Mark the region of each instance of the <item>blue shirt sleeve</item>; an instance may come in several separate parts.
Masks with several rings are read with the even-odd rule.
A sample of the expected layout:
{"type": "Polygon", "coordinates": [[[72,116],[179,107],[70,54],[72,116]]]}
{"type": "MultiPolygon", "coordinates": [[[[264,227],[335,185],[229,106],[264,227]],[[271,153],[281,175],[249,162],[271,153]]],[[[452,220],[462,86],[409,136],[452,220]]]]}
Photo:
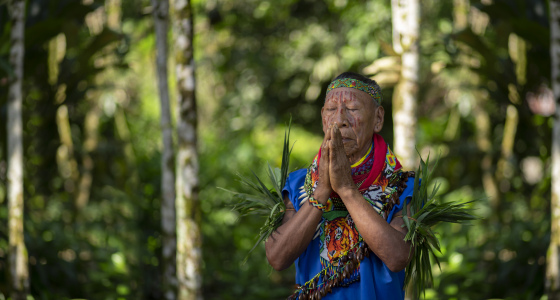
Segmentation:
{"type": "Polygon", "coordinates": [[[282,191],[282,194],[285,195],[287,194],[294,207],[296,211],[299,211],[300,206],[299,204],[301,200],[299,198],[302,193],[300,189],[304,184],[306,175],[307,173],[307,169],[300,169],[289,174],[288,178],[286,179],[286,183],[282,191]]]}
{"type": "Polygon", "coordinates": [[[409,177],[407,181],[407,186],[404,190],[399,198],[399,205],[394,206],[388,216],[387,221],[389,223],[391,222],[394,215],[400,211],[401,211],[404,205],[409,203],[412,197],[414,188],[414,182],[415,178],[413,177],[409,177]]]}

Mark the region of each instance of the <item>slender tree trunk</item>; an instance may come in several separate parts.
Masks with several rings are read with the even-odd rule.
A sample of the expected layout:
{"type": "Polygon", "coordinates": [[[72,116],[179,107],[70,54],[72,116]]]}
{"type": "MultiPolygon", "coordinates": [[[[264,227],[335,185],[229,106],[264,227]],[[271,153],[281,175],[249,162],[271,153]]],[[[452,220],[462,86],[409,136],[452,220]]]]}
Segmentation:
{"type": "MultiPolygon", "coordinates": [[[[392,18],[393,47],[396,53],[401,55],[401,71],[398,82],[395,88],[393,98],[394,150],[400,161],[404,169],[415,170],[416,154],[415,148],[416,140],[415,136],[417,124],[416,109],[417,105],[419,62],[419,51],[418,46],[420,14],[420,5],[419,0],[391,0],[392,18]]],[[[410,282],[405,294],[407,299],[416,299],[414,286],[415,282],[410,282]]]]}
{"type": "Polygon", "coordinates": [[[14,76],[11,80],[9,87],[7,116],[8,120],[7,132],[8,146],[8,165],[7,176],[8,180],[9,232],[9,261],[11,296],[12,300],[26,300],[29,287],[29,279],[27,257],[27,252],[24,240],[23,216],[24,212],[23,183],[23,149],[22,104],[23,100],[22,91],[24,52],[24,28],[25,0],[12,0],[10,7],[12,24],[11,35],[10,64],[14,72],[14,76]]]}
{"type": "MultiPolygon", "coordinates": [[[[478,148],[483,154],[480,164],[482,172],[482,182],[485,193],[489,199],[491,206],[495,209],[499,207],[500,199],[500,195],[497,181],[495,176],[493,156],[494,150],[492,143],[491,124],[490,117],[485,107],[489,97],[488,93],[485,89],[481,89],[475,92],[475,96],[476,100],[473,109],[473,115],[475,118],[475,127],[476,143],[478,148]]],[[[470,26],[471,30],[477,34],[482,35],[488,25],[488,21],[482,13],[469,4],[469,0],[454,0],[454,22],[455,32],[461,31],[470,26]]],[[[480,84],[480,78],[475,72],[469,72],[468,84],[476,86],[480,84]]],[[[473,51],[468,47],[463,47],[461,51],[468,55],[473,51]]],[[[501,216],[498,209],[498,218],[501,216]]]]}
{"type": "Polygon", "coordinates": [[[91,155],[97,147],[99,136],[99,121],[101,114],[101,110],[96,102],[90,99],[92,103],[92,107],[86,114],[84,122],[84,131],[85,139],[83,144],[82,165],[82,169],[81,176],[79,180],[78,191],[76,201],[77,210],[80,211],[87,206],[91,192],[91,189],[93,181],[93,174],[94,162],[91,155]]]}
{"type": "Polygon", "coordinates": [[[501,149],[501,156],[498,162],[497,167],[496,176],[497,180],[509,182],[514,172],[514,166],[511,161],[513,154],[513,150],[517,128],[519,120],[518,112],[514,105],[509,104],[507,108],[506,118],[504,126],[501,149]]]}
{"type": "Polygon", "coordinates": [[[71,127],[69,119],[68,110],[66,105],[61,105],[57,110],[57,115],[56,120],[61,144],[57,151],[57,161],[59,168],[59,172],[65,181],[64,185],[67,192],[75,194],[76,192],[79,179],[79,174],[77,162],[74,156],[74,151],[71,133],[71,127]]]}
{"type": "Polygon", "coordinates": [[[197,113],[195,97],[195,86],[193,48],[193,14],[190,0],[174,0],[174,27],[175,39],[174,43],[177,86],[178,90],[177,101],[177,131],[178,141],[177,164],[177,197],[176,201],[177,223],[177,272],[179,284],[179,299],[201,299],[201,254],[200,213],[198,195],[198,178],[197,131],[197,113]]]}
{"type": "Polygon", "coordinates": [[[102,111],[96,99],[99,94],[97,91],[92,94],[86,94],[87,101],[90,102],[91,106],[85,116],[83,125],[84,127],[83,131],[84,139],[82,146],[82,151],[81,159],[82,161],[81,170],[75,202],[75,205],[78,213],[77,218],[81,217],[81,213],[87,206],[90,198],[93,179],[94,161],[92,155],[97,148],[99,141],[99,123],[102,111]]]}
{"type": "Polygon", "coordinates": [[[551,234],[547,260],[546,283],[546,288],[549,299],[560,299],[560,261],[559,257],[560,253],[560,157],[560,0],[550,0],[551,51],[551,68],[552,72],[551,77],[552,86],[556,103],[556,112],[554,120],[552,142],[552,151],[551,184],[552,188],[551,199],[551,234]]]}
{"type": "Polygon", "coordinates": [[[419,57],[418,41],[419,35],[420,4],[418,0],[392,0],[393,47],[396,52],[401,55],[402,66],[400,77],[394,92],[393,101],[394,143],[394,150],[398,157],[404,168],[410,170],[414,169],[416,160],[415,141],[415,137],[417,122],[416,114],[418,87],[419,57]]]}
{"type": "MultiPolygon", "coordinates": [[[[82,147],[82,163],[76,199],[76,205],[78,212],[86,207],[89,201],[93,180],[94,161],[92,155],[97,148],[99,141],[99,124],[102,113],[101,107],[99,103],[99,91],[86,94],[87,101],[91,103],[91,107],[84,118],[84,141],[82,147]]],[[[121,0],[106,0],[105,5],[86,15],[85,21],[91,35],[97,35],[103,30],[104,26],[116,31],[121,31],[121,0]]],[[[98,74],[95,79],[98,85],[105,85],[107,80],[107,74],[111,70],[105,70],[102,74],[98,74]]],[[[125,156],[127,159],[127,167],[131,166],[128,160],[130,152],[129,150],[130,146],[128,142],[125,147],[125,156]]],[[[117,124],[117,132],[122,137],[122,133],[117,124]]],[[[132,181],[137,177],[131,176],[132,181]]],[[[116,124],[120,120],[115,120],[116,124]]],[[[114,119],[118,119],[117,115],[114,119]]]]}
{"type": "MultiPolygon", "coordinates": [[[[99,139],[99,122],[102,112],[98,101],[99,91],[86,94],[87,101],[91,103],[91,107],[84,118],[84,141],[82,147],[82,163],[75,205],[79,214],[88,204],[91,193],[91,189],[93,182],[93,175],[94,163],[92,154],[97,147],[99,139]]],[[[103,27],[103,21],[104,11],[102,6],[96,10],[86,15],[85,20],[91,35],[95,35],[102,31],[103,27]]]]}
{"type": "Polygon", "coordinates": [[[64,178],[64,184],[65,190],[75,196],[77,194],[79,177],[78,165],[75,157],[71,131],[71,126],[68,113],[68,108],[64,103],[66,96],[65,92],[66,88],[65,84],[58,84],[59,64],[64,58],[66,51],[66,39],[64,34],[60,33],[49,41],[48,46],[48,58],[49,82],[57,91],[55,98],[56,104],[60,105],[57,110],[56,116],[56,120],[60,141],[60,145],[57,150],[57,161],[60,175],[64,178]]]}
{"type": "Polygon", "coordinates": [[[492,208],[496,209],[499,205],[500,200],[500,196],[493,170],[493,163],[492,156],[493,150],[491,138],[491,122],[490,117],[484,106],[484,102],[488,101],[488,93],[485,91],[478,91],[476,94],[477,101],[473,109],[473,114],[475,118],[476,138],[476,142],[478,149],[484,154],[480,163],[483,175],[482,176],[482,181],[484,190],[490,201],[492,208]]]}
{"type": "Polygon", "coordinates": [[[177,272],[175,267],[177,250],[176,230],[175,195],[174,156],[172,134],[172,125],[169,100],[168,75],[167,64],[168,51],[167,40],[169,13],[169,4],[168,0],[152,0],[157,50],[156,64],[158,80],[158,86],[161,109],[161,126],[163,142],[162,157],[161,165],[162,171],[161,183],[162,189],[161,222],[163,235],[162,246],[163,290],[165,299],[177,299],[177,272]]]}

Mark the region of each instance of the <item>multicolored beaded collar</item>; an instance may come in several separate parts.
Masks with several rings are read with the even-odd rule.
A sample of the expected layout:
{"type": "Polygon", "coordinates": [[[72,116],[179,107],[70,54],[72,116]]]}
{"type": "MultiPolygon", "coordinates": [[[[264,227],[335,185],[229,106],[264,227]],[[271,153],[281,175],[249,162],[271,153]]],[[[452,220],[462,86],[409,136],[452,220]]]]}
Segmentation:
{"type": "Polygon", "coordinates": [[[352,88],[368,93],[379,106],[382,100],[381,90],[380,90],[379,86],[372,86],[365,83],[359,80],[351,78],[343,78],[341,79],[337,79],[331,82],[328,87],[327,92],[328,94],[332,90],[338,88],[345,87],[352,88]]]}

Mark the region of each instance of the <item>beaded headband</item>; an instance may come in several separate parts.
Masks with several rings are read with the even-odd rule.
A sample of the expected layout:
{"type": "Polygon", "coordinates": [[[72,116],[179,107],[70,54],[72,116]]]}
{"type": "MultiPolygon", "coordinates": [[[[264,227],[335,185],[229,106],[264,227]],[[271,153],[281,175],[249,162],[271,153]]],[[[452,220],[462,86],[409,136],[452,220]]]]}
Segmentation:
{"type": "Polygon", "coordinates": [[[382,100],[381,90],[378,85],[374,86],[368,85],[361,81],[356,79],[348,78],[344,78],[342,79],[338,79],[331,82],[328,87],[327,92],[328,94],[332,90],[338,88],[344,87],[353,88],[365,92],[370,95],[377,104],[380,105],[382,100]]]}

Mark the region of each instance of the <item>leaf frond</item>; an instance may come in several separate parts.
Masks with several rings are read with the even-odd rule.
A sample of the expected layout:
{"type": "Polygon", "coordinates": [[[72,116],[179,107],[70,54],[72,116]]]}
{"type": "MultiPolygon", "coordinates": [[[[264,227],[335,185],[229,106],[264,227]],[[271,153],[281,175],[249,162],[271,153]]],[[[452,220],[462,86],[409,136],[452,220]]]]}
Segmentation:
{"type": "Polygon", "coordinates": [[[464,223],[479,219],[478,217],[474,215],[471,206],[472,201],[457,203],[443,203],[437,200],[437,193],[441,187],[441,183],[434,184],[431,191],[428,191],[431,181],[433,173],[439,162],[439,156],[430,170],[430,159],[429,154],[425,162],[417,149],[420,161],[414,181],[413,195],[410,204],[410,211],[404,206],[403,222],[408,231],[404,238],[405,241],[410,241],[411,245],[414,249],[413,256],[406,268],[405,281],[405,287],[414,282],[414,289],[417,295],[425,291],[426,285],[433,281],[432,268],[432,258],[441,269],[439,260],[435,253],[436,251],[441,253],[440,243],[436,235],[433,231],[431,227],[442,222],[455,223],[464,223]]]}
{"type": "Polygon", "coordinates": [[[238,212],[240,216],[252,215],[256,215],[265,219],[264,224],[260,227],[259,232],[256,238],[256,242],[250,250],[243,261],[244,264],[248,259],[250,255],[257,246],[268,239],[273,232],[281,225],[286,209],[283,199],[282,190],[286,183],[289,172],[289,158],[293,149],[290,145],[291,117],[284,136],[282,156],[282,160],[280,168],[274,168],[267,162],[266,171],[266,180],[262,180],[255,172],[251,170],[253,177],[248,177],[237,172],[237,176],[242,185],[249,189],[250,192],[245,193],[222,189],[233,194],[232,198],[235,203],[232,209],[238,212]]]}

